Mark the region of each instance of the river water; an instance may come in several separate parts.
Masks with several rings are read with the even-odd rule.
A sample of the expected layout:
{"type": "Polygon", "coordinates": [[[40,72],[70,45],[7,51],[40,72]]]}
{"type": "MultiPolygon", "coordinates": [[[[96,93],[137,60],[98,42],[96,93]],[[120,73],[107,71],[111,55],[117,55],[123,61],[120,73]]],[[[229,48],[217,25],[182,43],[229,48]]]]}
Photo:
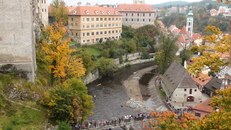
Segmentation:
{"type": "Polygon", "coordinates": [[[144,63],[130,66],[122,69],[116,72],[113,78],[109,77],[105,77],[97,80],[87,85],[89,92],[89,94],[93,96],[94,100],[95,108],[93,109],[94,113],[93,115],[89,116],[89,120],[105,120],[112,119],[117,117],[121,117],[125,115],[135,115],[136,113],[140,113],[140,111],[135,111],[132,109],[124,106],[125,102],[129,100],[128,96],[127,96],[125,87],[122,84],[124,80],[125,80],[131,75],[135,72],[144,68],[149,67],[154,65],[154,62],[147,62],[149,63],[144,63]]]}

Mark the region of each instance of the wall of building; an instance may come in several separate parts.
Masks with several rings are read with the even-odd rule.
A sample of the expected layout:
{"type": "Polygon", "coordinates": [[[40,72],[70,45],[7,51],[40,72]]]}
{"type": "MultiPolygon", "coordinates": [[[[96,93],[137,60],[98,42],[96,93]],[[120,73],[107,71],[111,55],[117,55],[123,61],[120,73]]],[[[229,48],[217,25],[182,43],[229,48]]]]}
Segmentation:
{"type": "Polygon", "coordinates": [[[34,13],[35,1],[33,0],[0,0],[0,55],[0,66],[3,66],[9,64],[14,64],[17,69],[24,70],[28,72],[28,79],[33,82],[34,78],[34,72],[36,67],[35,60],[35,46],[34,48],[35,38],[34,27],[33,23],[34,19],[33,11],[34,13]]]}
{"type": "Polygon", "coordinates": [[[139,12],[127,12],[129,11],[122,12],[121,10],[122,16],[123,14],[123,19],[122,21],[123,25],[130,26],[132,26],[134,28],[138,28],[142,26],[150,24],[150,25],[154,25],[155,15],[154,11],[153,13],[147,12],[149,13],[141,12],[143,13],[139,12]]]}
{"type": "Polygon", "coordinates": [[[193,96],[194,98],[194,102],[200,102],[202,99],[202,94],[199,90],[198,88],[192,88],[192,94],[189,94],[190,88],[176,88],[174,92],[173,92],[171,96],[172,100],[172,101],[181,102],[185,102],[187,101],[187,97],[189,96],[193,96]]]}
{"type": "Polygon", "coordinates": [[[70,31],[70,34],[75,41],[80,43],[83,44],[91,44],[96,43],[102,38],[105,42],[108,38],[118,40],[120,37],[121,32],[122,34],[122,16],[113,16],[108,15],[104,16],[68,16],[68,23],[70,31]]]}
{"type": "Polygon", "coordinates": [[[40,18],[42,23],[43,23],[44,26],[48,26],[48,0],[37,0],[38,6],[36,10],[36,11],[39,15],[39,19],[40,18]]]}

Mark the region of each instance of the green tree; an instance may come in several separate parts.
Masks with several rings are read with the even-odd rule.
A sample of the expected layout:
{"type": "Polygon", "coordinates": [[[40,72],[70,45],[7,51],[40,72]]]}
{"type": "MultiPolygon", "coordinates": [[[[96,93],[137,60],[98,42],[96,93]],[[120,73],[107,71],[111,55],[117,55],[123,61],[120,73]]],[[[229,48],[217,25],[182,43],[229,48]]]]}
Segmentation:
{"type": "Polygon", "coordinates": [[[86,73],[90,72],[94,67],[91,55],[88,51],[82,50],[84,51],[80,51],[78,55],[77,53],[77,57],[82,59],[85,70],[86,68],[86,73]]]}
{"type": "Polygon", "coordinates": [[[180,57],[182,61],[181,60],[182,65],[184,65],[184,61],[186,61],[190,58],[192,54],[190,50],[186,49],[183,49],[180,53],[180,57]]]}
{"type": "Polygon", "coordinates": [[[156,64],[157,62],[159,73],[163,74],[165,71],[171,64],[174,60],[176,52],[177,52],[178,48],[175,44],[175,43],[177,39],[177,38],[172,35],[161,35],[159,40],[159,44],[156,46],[157,50],[156,56],[155,59],[156,64]]]}
{"type": "Polygon", "coordinates": [[[87,87],[84,85],[80,79],[68,79],[61,85],[51,88],[49,89],[51,90],[46,91],[40,102],[46,109],[48,117],[53,120],[56,121],[67,121],[70,123],[74,123],[78,117],[82,117],[81,118],[80,122],[87,119],[87,115],[93,114],[92,109],[94,107],[92,99],[92,96],[88,95],[87,87]]]}
{"type": "Polygon", "coordinates": [[[128,50],[129,53],[133,53],[137,51],[137,47],[135,42],[132,38],[131,40],[129,40],[127,44],[128,44],[129,48],[129,52],[128,50]]]}
{"type": "Polygon", "coordinates": [[[56,130],[71,130],[70,124],[66,122],[62,121],[58,121],[57,124],[58,122],[58,129],[56,130]]]}
{"type": "Polygon", "coordinates": [[[101,57],[98,61],[98,67],[100,71],[103,76],[113,76],[114,72],[118,69],[114,62],[110,59],[106,59],[103,57],[101,57]]]}
{"type": "Polygon", "coordinates": [[[110,49],[104,49],[101,54],[103,57],[108,58],[110,57],[109,50],[110,49]]]}
{"type": "Polygon", "coordinates": [[[50,5],[51,5],[51,16],[53,16],[57,22],[61,22],[65,25],[67,25],[68,21],[68,9],[66,7],[66,3],[62,0],[53,0],[50,5]]]}

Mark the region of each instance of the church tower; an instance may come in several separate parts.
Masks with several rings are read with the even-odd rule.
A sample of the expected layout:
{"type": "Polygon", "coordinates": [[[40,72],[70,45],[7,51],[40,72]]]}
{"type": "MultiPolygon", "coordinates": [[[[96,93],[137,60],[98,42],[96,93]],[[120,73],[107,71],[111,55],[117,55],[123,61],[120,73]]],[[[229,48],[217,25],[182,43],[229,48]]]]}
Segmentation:
{"type": "Polygon", "coordinates": [[[193,19],[192,6],[190,6],[189,11],[187,18],[186,25],[186,31],[189,32],[190,36],[192,36],[193,32],[193,19]]]}
{"type": "Polygon", "coordinates": [[[145,0],[133,0],[133,4],[145,4],[145,0]]]}

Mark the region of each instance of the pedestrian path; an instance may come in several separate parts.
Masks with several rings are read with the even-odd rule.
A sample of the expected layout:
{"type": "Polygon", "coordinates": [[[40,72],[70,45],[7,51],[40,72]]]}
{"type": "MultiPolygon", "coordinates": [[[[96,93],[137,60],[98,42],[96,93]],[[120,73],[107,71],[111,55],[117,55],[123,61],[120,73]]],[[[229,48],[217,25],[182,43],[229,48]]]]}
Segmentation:
{"type": "Polygon", "coordinates": [[[159,93],[156,87],[156,82],[157,76],[155,76],[149,81],[149,85],[148,86],[151,97],[151,99],[153,102],[153,107],[154,111],[158,112],[167,111],[169,110],[167,108],[160,97],[159,93]]]}

